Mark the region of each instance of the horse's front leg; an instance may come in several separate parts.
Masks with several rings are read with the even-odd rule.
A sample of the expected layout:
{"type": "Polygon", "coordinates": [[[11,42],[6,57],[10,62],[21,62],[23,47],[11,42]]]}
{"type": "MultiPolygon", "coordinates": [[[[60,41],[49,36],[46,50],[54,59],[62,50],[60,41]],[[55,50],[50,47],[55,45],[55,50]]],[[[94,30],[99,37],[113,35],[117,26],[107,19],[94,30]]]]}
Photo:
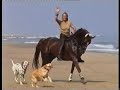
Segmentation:
{"type": "Polygon", "coordinates": [[[77,53],[77,56],[78,62],[84,63],[84,60],[81,59],[82,54],[77,53]]]}
{"type": "Polygon", "coordinates": [[[73,62],[79,74],[80,78],[83,82],[84,84],[85,82],[84,77],[80,74],[81,70],[79,66],[77,58],[74,56],[72,57],[73,61],[73,62]]]}
{"type": "MultiPolygon", "coordinates": [[[[69,79],[67,80],[72,81],[72,78],[75,66],[73,62],[72,63],[71,72],[69,76],[69,79]]],[[[81,59],[81,55],[83,54],[78,55],[80,54],[77,55],[78,62],[83,62],[85,61],[81,59]]]]}
{"type": "Polygon", "coordinates": [[[71,72],[69,76],[69,79],[67,80],[72,81],[73,72],[75,67],[74,63],[72,62],[71,72]]]}

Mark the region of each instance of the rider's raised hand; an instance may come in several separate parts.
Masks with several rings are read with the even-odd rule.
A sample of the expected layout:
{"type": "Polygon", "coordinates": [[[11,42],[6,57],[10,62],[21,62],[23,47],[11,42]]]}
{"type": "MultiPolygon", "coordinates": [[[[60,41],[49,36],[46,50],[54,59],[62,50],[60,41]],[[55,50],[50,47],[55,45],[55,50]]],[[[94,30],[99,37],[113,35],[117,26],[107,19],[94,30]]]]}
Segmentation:
{"type": "Polygon", "coordinates": [[[57,7],[55,11],[56,15],[58,15],[60,11],[59,7],[57,7]]]}

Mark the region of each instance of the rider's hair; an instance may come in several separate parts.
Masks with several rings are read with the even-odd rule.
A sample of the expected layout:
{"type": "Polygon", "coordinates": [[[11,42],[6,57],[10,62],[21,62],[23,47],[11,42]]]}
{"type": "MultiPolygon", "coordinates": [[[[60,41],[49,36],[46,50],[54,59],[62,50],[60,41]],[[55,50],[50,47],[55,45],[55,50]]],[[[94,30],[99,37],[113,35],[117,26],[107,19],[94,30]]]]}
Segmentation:
{"type": "Polygon", "coordinates": [[[62,14],[62,18],[65,14],[67,17],[67,22],[68,20],[68,14],[69,13],[65,12],[62,14]]]}

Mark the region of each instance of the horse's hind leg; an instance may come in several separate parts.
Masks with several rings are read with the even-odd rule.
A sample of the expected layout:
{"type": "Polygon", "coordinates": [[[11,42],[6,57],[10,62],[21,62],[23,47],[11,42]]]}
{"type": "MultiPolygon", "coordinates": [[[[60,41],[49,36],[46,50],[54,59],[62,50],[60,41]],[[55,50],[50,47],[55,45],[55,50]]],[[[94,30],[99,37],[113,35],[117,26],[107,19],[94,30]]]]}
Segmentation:
{"type": "Polygon", "coordinates": [[[42,62],[42,66],[44,66],[44,65],[52,62],[52,61],[55,57],[49,54],[45,54],[41,52],[42,62]]]}
{"type": "Polygon", "coordinates": [[[72,63],[71,72],[69,76],[69,81],[72,81],[72,77],[75,66],[73,62],[72,63]]]}
{"type": "Polygon", "coordinates": [[[42,67],[43,66],[48,63],[48,58],[47,60],[46,54],[45,54],[41,52],[42,63],[42,67]]]}

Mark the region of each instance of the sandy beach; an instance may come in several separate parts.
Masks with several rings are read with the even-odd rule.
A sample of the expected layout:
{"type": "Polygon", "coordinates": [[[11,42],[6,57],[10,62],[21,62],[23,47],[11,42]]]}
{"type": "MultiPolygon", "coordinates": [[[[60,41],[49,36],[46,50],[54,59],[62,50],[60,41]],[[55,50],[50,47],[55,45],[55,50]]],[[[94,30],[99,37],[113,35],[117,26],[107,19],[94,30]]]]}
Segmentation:
{"type": "MultiPolygon", "coordinates": [[[[57,59],[53,60],[52,64],[53,64],[54,67],[49,73],[53,81],[53,83],[45,82],[40,82],[38,83],[39,87],[38,89],[41,90],[118,90],[118,55],[116,54],[98,53],[90,52],[86,52],[82,57],[85,61],[85,63],[81,63],[79,64],[82,71],[81,74],[82,75],[84,76],[87,82],[86,84],[82,84],[80,78],[79,78],[77,70],[75,69],[73,76],[73,81],[71,82],[68,81],[68,79],[70,72],[72,62],[68,61],[57,61],[57,59]]],[[[24,44],[12,44],[4,43],[2,46],[2,79],[3,90],[36,90],[36,89],[31,87],[30,76],[31,71],[32,73],[32,61],[34,54],[36,45],[24,44]],[[19,62],[20,63],[25,60],[28,60],[29,62],[30,63],[25,76],[26,80],[26,83],[22,86],[16,83],[14,79],[14,75],[12,69],[11,70],[12,64],[10,60],[11,59],[13,59],[15,63],[19,62]]],[[[40,58],[39,57],[41,63],[41,56],[40,58]]]]}

